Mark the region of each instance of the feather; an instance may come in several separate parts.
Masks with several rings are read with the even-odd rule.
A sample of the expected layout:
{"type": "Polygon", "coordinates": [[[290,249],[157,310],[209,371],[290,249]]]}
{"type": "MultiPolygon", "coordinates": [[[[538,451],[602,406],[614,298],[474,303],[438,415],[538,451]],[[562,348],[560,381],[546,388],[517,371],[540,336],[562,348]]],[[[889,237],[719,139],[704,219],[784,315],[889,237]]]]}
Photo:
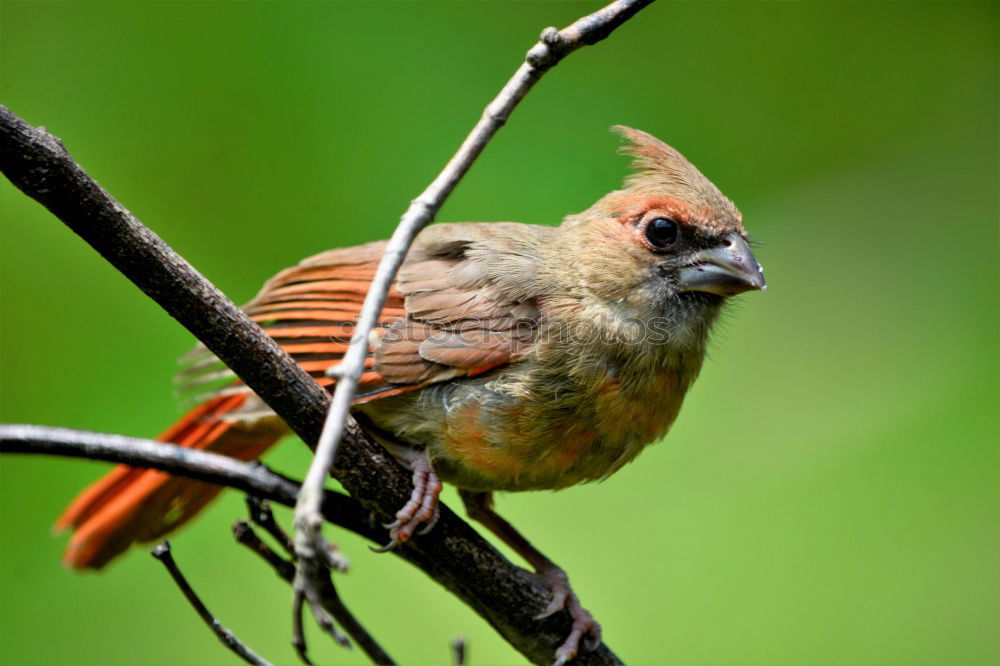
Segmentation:
{"type": "Polygon", "coordinates": [[[677,150],[646,132],[620,125],[610,128],[627,140],[628,144],[621,147],[620,152],[633,158],[631,166],[636,171],[625,179],[628,195],[652,195],[675,200],[697,212],[697,218],[690,220],[712,233],[723,233],[734,230],[744,234],[741,214],[734,204],[707,178],[677,150]]]}

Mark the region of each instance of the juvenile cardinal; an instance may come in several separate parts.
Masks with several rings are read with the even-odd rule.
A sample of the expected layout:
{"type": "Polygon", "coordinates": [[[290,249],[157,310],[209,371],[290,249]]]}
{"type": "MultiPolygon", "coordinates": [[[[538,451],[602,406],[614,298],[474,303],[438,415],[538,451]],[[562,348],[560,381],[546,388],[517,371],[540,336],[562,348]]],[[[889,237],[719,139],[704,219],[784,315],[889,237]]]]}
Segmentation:
{"type": "MultiPolygon", "coordinates": [[[[492,510],[492,492],[559,488],[606,478],[667,432],[701,367],[710,330],[727,297],[766,286],[761,269],[748,245],[740,211],[680,153],[645,132],[618,126],[635,169],[621,189],[609,193],[584,212],[567,216],[558,228],[505,222],[440,224],[422,231],[408,255],[382,312],[352,412],[362,427],[413,473],[414,493],[390,527],[391,548],[434,526],[442,480],[457,485],[470,516],[482,522],[530,563],[554,594],[544,615],[566,608],[573,618],[572,632],[555,656],[563,663],[575,656],[581,644],[599,644],[600,628],[570,588],[566,574],[492,510]]],[[[325,251],[275,275],[245,310],[324,386],[335,383],[324,372],[341,359],[385,243],[325,251]]],[[[220,487],[121,465],[79,495],[56,524],[74,530],[64,561],[75,568],[100,568],[135,542],[153,541],[188,521],[220,491],[220,487]]],[[[205,349],[196,349],[181,377],[184,388],[201,394],[201,403],[161,436],[160,441],[255,460],[290,430],[205,349]]]]}

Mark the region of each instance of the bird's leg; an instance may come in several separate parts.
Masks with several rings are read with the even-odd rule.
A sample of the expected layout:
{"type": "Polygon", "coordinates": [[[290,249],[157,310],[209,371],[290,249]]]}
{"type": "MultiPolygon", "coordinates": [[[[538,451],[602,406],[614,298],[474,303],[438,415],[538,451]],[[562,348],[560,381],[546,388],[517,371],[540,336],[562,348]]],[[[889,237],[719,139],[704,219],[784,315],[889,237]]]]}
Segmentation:
{"type": "Polygon", "coordinates": [[[442,483],[426,452],[418,451],[403,446],[382,442],[385,447],[403,464],[413,472],[413,489],[410,499],[396,514],[396,520],[384,526],[390,531],[390,542],[385,546],[374,550],[378,552],[386,552],[409,540],[415,533],[423,534],[431,530],[439,518],[439,496],[442,489],[442,483]],[[417,533],[422,523],[426,525],[417,533]]]}
{"type": "Polygon", "coordinates": [[[601,629],[599,624],[588,611],[581,606],[578,598],[570,586],[566,572],[539,551],[507,521],[494,511],[492,493],[460,490],[468,515],[485,526],[526,560],[535,569],[535,573],[551,591],[552,599],[537,619],[547,617],[565,608],[573,621],[571,633],[556,651],[556,664],[562,665],[574,658],[579,650],[581,639],[588,637],[584,644],[585,649],[593,650],[601,643],[601,629]]]}

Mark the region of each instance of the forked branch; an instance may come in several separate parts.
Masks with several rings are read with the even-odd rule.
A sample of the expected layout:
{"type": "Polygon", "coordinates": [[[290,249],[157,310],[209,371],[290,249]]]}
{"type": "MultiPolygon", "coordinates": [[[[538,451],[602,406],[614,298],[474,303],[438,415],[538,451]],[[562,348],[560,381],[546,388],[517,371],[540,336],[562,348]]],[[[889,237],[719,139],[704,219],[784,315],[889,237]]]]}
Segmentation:
{"type": "MultiPolygon", "coordinates": [[[[395,663],[392,659],[354,616],[342,601],[327,571],[321,608],[322,613],[337,622],[375,664],[384,665],[391,665],[395,663]]],[[[235,539],[270,565],[278,576],[290,584],[294,581],[296,570],[295,564],[277,553],[257,535],[252,526],[246,520],[238,520],[233,526],[232,530],[235,539]]],[[[275,535],[273,528],[275,524],[265,501],[247,496],[251,506],[251,520],[270,533],[289,554],[294,556],[294,553],[287,549],[284,536],[275,535]],[[267,516],[263,525],[260,520],[261,516],[267,516]]],[[[297,635],[295,642],[300,655],[305,659],[305,639],[297,635]]]]}
{"type": "Polygon", "coordinates": [[[515,108],[540,79],[543,74],[575,50],[603,39],[653,0],[617,0],[598,11],[581,18],[562,30],[550,27],[543,30],[540,41],[527,52],[524,62],[485,109],[482,116],[455,154],[436,178],[412,203],[401,219],[389,241],[365,299],[349,348],[342,361],[330,371],[338,380],[312,462],[296,507],[296,549],[303,561],[295,587],[307,597],[318,595],[321,580],[310,581],[304,573],[321,568],[309,566],[308,560],[317,560],[325,549],[320,532],[322,521],[319,508],[323,485],[337,456],[339,443],[347,426],[351,406],[368,352],[369,338],[395,277],[416,235],[432,221],[447,198],[515,108]]]}
{"type": "MultiPolygon", "coordinates": [[[[435,530],[410,546],[391,551],[427,574],[487,619],[513,645],[534,663],[549,663],[553,650],[564,640],[569,621],[555,616],[539,622],[533,618],[547,602],[547,594],[527,572],[514,566],[449,510],[435,530]],[[438,530],[443,534],[439,539],[433,536],[438,530]]],[[[156,469],[176,475],[226,486],[289,507],[294,506],[299,489],[299,483],[274,472],[263,465],[246,463],[206,451],[187,449],[150,440],[37,425],[0,425],[0,453],[43,454],[75,457],[156,469]]],[[[324,494],[321,509],[326,520],[358,534],[375,544],[383,544],[387,538],[386,530],[370,519],[370,510],[344,494],[327,490],[324,494]]],[[[594,652],[582,652],[574,664],[620,664],[620,660],[603,644],[594,652]]]]}
{"type": "MultiPolygon", "coordinates": [[[[323,440],[298,499],[296,546],[301,559],[315,558],[323,545],[318,535],[323,505],[330,498],[321,491],[330,470],[365,509],[386,521],[410,497],[410,477],[386,455],[385,451],[365,437],[349,417],[349,409],[366,352],[368,336],[396,272],[416,234],[430,222],[452,190],[509,115],[542,74],[574,50],[600,40],[653,0],[619,0],[561,30],[548,28],[454,156],[436,180],[411,205],[391,239],[367,297],[350,348],[338,370],[340,378],[332,404],[328,394],[232,302],[102,188],[73,160],[60,141],[42,128],[32,127],[0,105],[0,169],[16,186],[50,210],[181,323],[225,363],[309,445],[323,440]]],[[[539,621],[534,618],[546,605],[549,594],[534,578],[512,565],[448,508],[443,506],[436,529],[400,550],[398,554],[421,567],[483,616],[502,636],[534,663],[547,663],[568,632],[570,621],[564,612],[539,621]]],[[[602,645],[596,651],[580,654],[576,663],[619,663],[607,647],[602,645]]],[[[319,578],[300,577],[303,590],[315,596],[322,592],[319,578]]],[[[365,516],[357,531],[371,531],[365,516]]],[[[339,524],[353,521],[354,515],[337,518],[339,524]]],[[[318,569],[300,561],[299,571],[318,569]]]]}

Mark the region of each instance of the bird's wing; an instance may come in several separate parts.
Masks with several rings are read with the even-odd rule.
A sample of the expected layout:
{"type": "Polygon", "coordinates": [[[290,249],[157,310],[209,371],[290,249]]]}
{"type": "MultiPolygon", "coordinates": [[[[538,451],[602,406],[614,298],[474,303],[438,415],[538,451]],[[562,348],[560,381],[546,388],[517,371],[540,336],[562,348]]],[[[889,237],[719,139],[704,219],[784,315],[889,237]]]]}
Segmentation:
{"type": "Polygon", "coordinates": [[[434,226],[421,234],[400,272],[395,287],[404,297],[405,316],[391,323],[381,338],[374,354],[374,370],[391,384],[424,385],[464,375],[477,375],[510,362],[524,352],[533,340],[539,317],[536,271],[538,242],[552,229],[512,223],[459,223],[434,226]]]}
{"type": "MultiPolygon", "coordinates": [[[[378,320],[377,342],[371,346],[358,389],[356,403],[386,397],[459,376],[478,374],[514,360],[532,341],[538,316],[538,303],[534,289],[539,237],[552,229],[512,223],[459,223],[437,225],[422,232],[408,255],[378,320]]],[[[323,252],[275,275],[245,308],[249,315],[307,371],[326,387],[336,382],[323,374],[345,354],[366,293],[385,247],[385,241],[323,252]]],[[[182,360],[186,365],[179,375],[179,390],[197,402],[216,396],[250,392],[206,349],[200,346],[182,360]]],[[[246,419],[265,414],[257,401],[252,401],[254,413],[234,413],[232,417],[246,419]]]]}
{"type": "MultiPolygon", "coordinates": [[[[532,325],[516,326],[518,319],[537,320],[537,303],[533,288],[538,237],[549,230],[509,224],[461,224],[435,226],[420,235],[379,317],[378,340],[371,346],[356,401],[378,399],[458,376],[480,373],[513,360],[531,342],[532,325]]],[[[327,387],[335,382],[323,373],[345,353],[365,296],[386,244],[380,242],[322,253],[274,276],[245,309],[312,376],[327,387]]],[[[173,477],[162,472],[120,466],[79,496],[60,518],[57,526],[76,530],[64,561],[77,568],[100,568],[134,542],[154,540],[192,518],[221,490],[219,486],[173,477]]],[[[195,394],[200,403],[159,439],[189,448],[212,451],[244,460],[256,459],[284,434],[283,424],[203,346],[187,356],[187,365],[180,375],[183,390],[195,394]]]]}

